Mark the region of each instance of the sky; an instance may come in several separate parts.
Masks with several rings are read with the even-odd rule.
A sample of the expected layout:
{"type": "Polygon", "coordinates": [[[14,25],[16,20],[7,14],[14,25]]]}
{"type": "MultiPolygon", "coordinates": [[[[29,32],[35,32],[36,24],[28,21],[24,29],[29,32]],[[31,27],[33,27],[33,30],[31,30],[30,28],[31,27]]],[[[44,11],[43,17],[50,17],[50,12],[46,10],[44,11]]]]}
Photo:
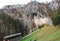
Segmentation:
{"type": "MultiPolygon", "coordinates": [[[[22,4],[26,4],[31,1],[33,1],[35,0],[0,0],[0,8],[1,8],[6,5],[11,5],[22,4]]],[[[48,2],[46,1],[50,2],[53,0],[36,0],[36,1],[41,2],[48,2]]]]}

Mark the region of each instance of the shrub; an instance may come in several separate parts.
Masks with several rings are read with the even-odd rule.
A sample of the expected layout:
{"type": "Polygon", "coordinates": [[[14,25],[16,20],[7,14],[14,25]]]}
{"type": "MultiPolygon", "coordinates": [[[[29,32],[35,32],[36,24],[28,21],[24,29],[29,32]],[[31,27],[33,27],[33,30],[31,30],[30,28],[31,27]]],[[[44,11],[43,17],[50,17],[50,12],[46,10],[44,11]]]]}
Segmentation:
{"type": "Polygon", "coordinates": [[[60,7],[53,13],[54,15],[52,17],[53,24],[55,25],[59,25],[60,23],[60,7]]]}

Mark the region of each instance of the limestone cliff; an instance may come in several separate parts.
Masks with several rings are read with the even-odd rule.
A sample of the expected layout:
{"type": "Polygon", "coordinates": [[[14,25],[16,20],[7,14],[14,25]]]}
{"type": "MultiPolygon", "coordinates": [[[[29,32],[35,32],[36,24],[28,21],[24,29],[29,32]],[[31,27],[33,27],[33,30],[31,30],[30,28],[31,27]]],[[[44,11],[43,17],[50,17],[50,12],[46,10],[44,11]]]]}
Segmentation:
{"type": "Polygon", "coordinates": [[[19,20],[21,23],[22,24],[24,25],[20,27],[24,33],[23,33],[25,36],[27,31],[27,35],[28,34],[36,30],[37,28],[38,30],[38,26],[45,25],[45,24],[50,25],[52,25],[52,22],[51,17],[52,13],[51,12],[58,8],[58,5],[60,4],[58,4],[60,1],[52,1],[52,2],[47,4],[43,3],[40,3],[36,1],[33,1],[29,2],[29,3],[22,6],[23,5],[11,5],[3,7],[0,11],[0,14],[4,14],[7,15],[16,20],[19,20]],[[56,3],[56,7],[55,5],[56,3]]]}

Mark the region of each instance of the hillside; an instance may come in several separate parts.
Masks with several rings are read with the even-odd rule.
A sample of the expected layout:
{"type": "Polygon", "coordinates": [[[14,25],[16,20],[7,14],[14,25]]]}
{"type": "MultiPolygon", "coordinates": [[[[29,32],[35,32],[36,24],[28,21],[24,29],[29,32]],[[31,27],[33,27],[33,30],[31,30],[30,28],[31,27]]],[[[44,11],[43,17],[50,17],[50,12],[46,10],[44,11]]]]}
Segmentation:
{"type": "MultiPolygon", "coordinates": [[[[43,24],[52,24],[52,21],[50,17],[51,14],[53,14],[50,11],[51,8],[47,6],[50,6],[51,3],[48,5],[44,3],[41,3],[36,1],[31,1],[31,2],[29,2],[28,4],[22,6],[21,5],[8,5],[3,7],[2,9],[0,9],[0,14],[4,15],[3,14],[8,16],[6,16],[7,17],[10,16],[13,20],[19,20],[19,22],[23,22],[21,23],[21,27],[20,27],[22,30],[23,31],[23,36],[25,36],[26,34],[28,34],[38,29],[38,27],[37,27],[38,25],[43,25],[43,24]],[[50,13],[49,12],[50,12],[50,13]],[[42,22],[41,22],[42,21],[42,22]],[[39,23],[40,22],[40,23],[39,23]]],[[[6,29],[5,29],[5,32],[6,32],[6,29]]],[[[12,32],[14,32],[13,30],[12,32]]],[[[54,3],[55,4],[55,3],[54,3]]],[[[4,24],[4,23],[3,23],[4,24]]],[[[9,24],[10,25],[10,24],[9,24]]],[[[3,27],[4,28],[4,27],[3,27]]],[[[6,28],[6,27],[5,27],[6,28]]],[[[14,28],[14,27],[13,27],[14,28]]],[[[4,31],[4,30],[3,31],[4,31]]]]}
{"type": "Polygon", "coordinates": [[[25,37],[21,40],[19,41],[60,41],[60,28],[58,27],[56,27],[47,25],[43,27],[44,28],[39,29],[35,32],[32,33],[32,34],[25,37]]]}
{"type": "MultiPolygon", "coordinates": [[[[49,26],[49,25],[52,25],[56,23],[57,25],[60,25],[60,10],[59,11],[60,1],[58,0],[51,1],[50,3],[45,4],[45,3],[41,3],[35,0],[35,1],[32,1],[27,4],[22,5],[22,4],[17,4],[17,5],[7,5],[7,6],[5,6],[2,9],[0,9],[0,33],[1,35],[0,36],[4,37],[4,36],[11,35],[11,34],[17,34],[17,33],[21,33],[21,38],[33,32],[33,35],[30,36],[28,36],[26,39],[24,39],[20,41],[30,41],[30,40],[33,40],[33,38],[35,39],[35,38],[37,38],[37,41],[40,41],[41,38],[41,41],[47,40],[46,41],[50,41],[49,39],[51,39],[52,38],[52,40],[51,41],[53,41],[53,38],[55,39],[54,37],[56,36],[54,36],[56,32],[59,35],[56,37],[56,40],[58,36],[59,36],[60,33],[58,33],[60,30],[58,30],[59,28],[56,28],[55,26],[49,26]],[[48,26],[45,26],[43,28],[39,29],[39,26],[42,26],[42,25],[48,25],[48,26]],[[34,32],[35,31],[37,30],[37,32],[34,32]],[[56,15],[58,15],[58,17],[56,15]],[[50,37],[50,36],[52,36],[50,37]],[[27,39],[27,38],[29,38],[27,39]],[[55,13],[56,13],[56,14],[55,13]],[[55,17],[56,16],[56,17],[55,17]],[[32,36],[33,36],[33,37],[32,36]],[[52,37],[53,37],[53,38],[52,37]],[[46,38],[46,39],[45,39],[46,38]]],[[[2,39],[3,39],[3,38],[2,39]]]]}

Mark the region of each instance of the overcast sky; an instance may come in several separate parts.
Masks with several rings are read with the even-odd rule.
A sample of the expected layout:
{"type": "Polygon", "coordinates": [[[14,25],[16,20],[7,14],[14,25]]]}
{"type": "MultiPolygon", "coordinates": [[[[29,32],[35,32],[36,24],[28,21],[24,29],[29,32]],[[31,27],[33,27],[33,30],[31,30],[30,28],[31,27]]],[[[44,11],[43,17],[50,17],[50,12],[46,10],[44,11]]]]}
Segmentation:
{"type": "MultiPolygon", "coordinates": [[[[32,0],[0,0],[0,8],[1,8],[6,5],[11,5],[16,4],[14,5],[19,4],[26,4],[32,0]]],[[[42,2],[48,2],[46,1],[50,2],[53,0],[37,0],[35,1],[42,2]]]]}

